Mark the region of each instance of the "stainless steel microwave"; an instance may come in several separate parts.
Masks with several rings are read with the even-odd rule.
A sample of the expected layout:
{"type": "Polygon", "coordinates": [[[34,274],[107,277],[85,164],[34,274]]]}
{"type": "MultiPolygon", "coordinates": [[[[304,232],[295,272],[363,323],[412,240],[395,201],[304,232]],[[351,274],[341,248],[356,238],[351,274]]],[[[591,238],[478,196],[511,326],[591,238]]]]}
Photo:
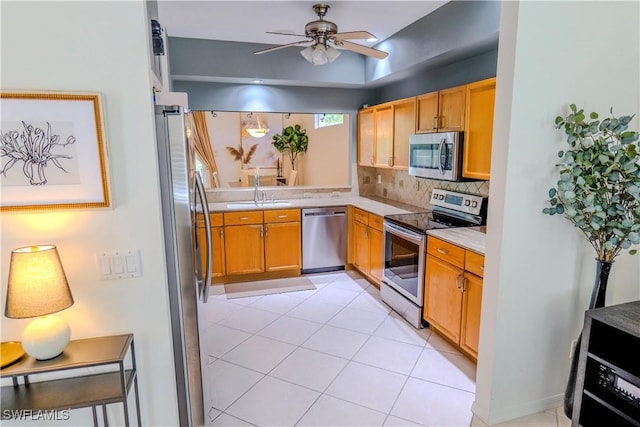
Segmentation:
{"type": "Polygon", "coordinates": [[[409,143],[409,175],[431,179],[451,181],[458,181],[462,178],[461,173],[463,149],[462,151],[463,136],[463,132],[447,132],[445,133],[435,133],[415,134],[410,136],[409,143]]]}

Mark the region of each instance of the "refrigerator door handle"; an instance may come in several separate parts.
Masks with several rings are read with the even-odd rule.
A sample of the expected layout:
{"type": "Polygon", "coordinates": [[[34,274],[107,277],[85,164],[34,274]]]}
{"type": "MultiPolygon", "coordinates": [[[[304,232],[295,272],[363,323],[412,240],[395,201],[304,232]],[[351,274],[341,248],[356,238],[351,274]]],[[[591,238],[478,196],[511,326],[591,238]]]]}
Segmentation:
{"type": "Polygon", "coordinates": [[[211,285],[212,271],[212,249],[211,228],[208,205],[207,203],[205,189],[199,172],[195,172],[195,180],[194,178],[195,191],[199,198],[200,204],[202,207],[205,225],[206,255],[206,267],[204,280],[201,278],[197,278],[199,299],[204,303],[208,301],[209,289],[211,285]]]}

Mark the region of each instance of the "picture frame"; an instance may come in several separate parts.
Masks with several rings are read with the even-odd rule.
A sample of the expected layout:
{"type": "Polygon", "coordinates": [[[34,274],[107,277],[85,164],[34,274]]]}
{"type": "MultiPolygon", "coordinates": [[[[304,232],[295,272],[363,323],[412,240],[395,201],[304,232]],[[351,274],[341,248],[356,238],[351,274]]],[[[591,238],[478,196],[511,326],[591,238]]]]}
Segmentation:
{"type": "Polygon", "coordinates": [[[0,202],[0,211],[65,209],[70,208],[109,208],[110,202],[106,147],[100,93],[60,92],[32,92],[0,91],[0,202]]]}

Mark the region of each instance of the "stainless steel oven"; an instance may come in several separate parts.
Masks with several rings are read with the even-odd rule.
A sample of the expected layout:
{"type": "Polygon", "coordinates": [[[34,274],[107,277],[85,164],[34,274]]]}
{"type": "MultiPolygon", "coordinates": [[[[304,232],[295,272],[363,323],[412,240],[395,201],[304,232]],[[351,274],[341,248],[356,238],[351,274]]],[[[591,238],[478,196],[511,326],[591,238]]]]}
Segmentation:
{"type": "Polygon", "coordinates": [[[423,302],[425,249],[426,245],[426,234],[413,231],[386,221],[383,226],[384,236],[384,261],[383,276],[380,290],[382,299],[404,317],[416,328],[421,327],[423,302]]]}
{"type": "Polygon", "coordinates": [[[397,312],[416,328],[422,328],[422,320],[427,234],[428,230],[447,228],[485,225],[487,197],[460,193],[439,189],[433,189],[431,198],[432,211],[385,216],[383,225],[384,237],[384,263],[380,291],[382,300],[397,312]]]}
{"type": "Polygon", "coordinates": [[[457,181],[461,179],[462,152],[463,134],[460,132],[448,132],[444,133],[431,133],[411,135],[409,141],[409,175],[433,179],[451,181],[457,181]]]}

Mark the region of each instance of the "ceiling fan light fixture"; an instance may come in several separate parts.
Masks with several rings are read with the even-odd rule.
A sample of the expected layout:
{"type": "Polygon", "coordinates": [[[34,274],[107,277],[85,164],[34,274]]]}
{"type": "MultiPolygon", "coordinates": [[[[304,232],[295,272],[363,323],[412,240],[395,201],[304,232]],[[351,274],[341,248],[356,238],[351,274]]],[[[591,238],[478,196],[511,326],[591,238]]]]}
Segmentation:
{"type": "Polygon", "coordinates": [[[313,46],[308,46],[308,47],[304,49],[300,52],[301,54],[308,62],[313,63],[313,56],[312,58],[313,52],[313,46]]]}
{"type": "Polygon", "coordinates": [[[314,49],[313,51],[312,58],[312,63],[315,65],[323,65],[329,62],[329,59],[327,54],[327,50],[325,46],[321,44],[317,44],[314,49]]]}
{"type": "Polygon", "coordinates": [[[340,56],[340,54],[341,54],[339,50],[331,46],[327,46],[326,53],[328,60],[330,63],[340,56]]]}

